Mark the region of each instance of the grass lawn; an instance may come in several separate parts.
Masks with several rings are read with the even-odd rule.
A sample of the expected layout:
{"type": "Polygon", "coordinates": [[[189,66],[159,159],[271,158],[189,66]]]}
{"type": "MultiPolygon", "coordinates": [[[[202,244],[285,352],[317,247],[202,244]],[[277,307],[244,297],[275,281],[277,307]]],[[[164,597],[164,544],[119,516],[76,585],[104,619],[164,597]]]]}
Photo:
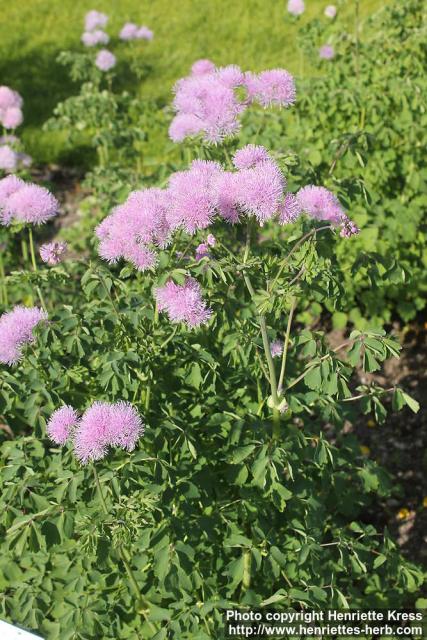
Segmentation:
{"type": "MultiPolygon", "coordinates": [[[[148,96],[164,102],[169,100],[171,88],[176,79],[186,74],[193,61],[202,57],[210,57],[219,65],[235,63],[246,69],[258,70],[280,66],[298,72],[298,56],[295,45],[296,21],[287,13],[285,0],[163,0],[0,0],[0,82],[18,90],[24,98],[25,125],[20,130],[27,150],[37,162],[58,160],[62,140],[58,134],[41,132],[41,127],[57,103],[75,91],[63,67],[56,62],[57,54],[64,49],[83,49],[80,43],[84,14],[89,10],[95,8],[108,14],[110,18],[107,30],[111,37],[117,33],[126,20],[148,25],[155,32],[155,39],[150,43],[142,42],[120,43],[115,37],[109,46],[122,59],[130,55],[141,56],[147,69],[147,78],[137,87],[141,96],[148,96]]],[[[347,24],[353,20],[355,0],[334,0],[347,24]]],[[[328,0],[306,0],[307,11],[302,19],[322,14],[328,0]]],[[[361,13],[365,16],[387,4],[386,0],[360,0],[361,13]]]]}

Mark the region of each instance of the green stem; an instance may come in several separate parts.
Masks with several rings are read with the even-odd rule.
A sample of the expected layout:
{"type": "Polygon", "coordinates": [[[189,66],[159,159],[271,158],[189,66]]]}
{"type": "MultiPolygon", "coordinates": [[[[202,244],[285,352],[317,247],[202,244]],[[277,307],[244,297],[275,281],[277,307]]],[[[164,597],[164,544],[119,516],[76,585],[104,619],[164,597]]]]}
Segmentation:
{"type": "Polygon", "coordinates": [[[6,280],[3,259],[3,251],[0,251],[0,271],[1,285],[1,289],[2,297],[1,295],[2,302],[6,307],[8,304],[8,298],[6,280]]]}
{"type": "MultiPolygon", "coordinates": [[[[37,265],[35,254],[33,235],[31,225],[28,229],[29,235],[29,241],[31,260],[33,270],[36,274],[38,270],[37,265]]],[[[47,308],[40,288],[37,284],[35,287],[42,307],[47,312],[47,308]]]]}
{"type": "MultiPolygon", "coordinates": [[[[261,331],[262,339],[268,367],[271,391],[272,398],[275,405],[279,405],[279,400],[277,390],[277,379],[273,359],[271,353],[270,344],[268,338],[267,328],[265,316],[257,313],[257,317],[261,331]]],[[[247,274],[244,274],[244,279],[249,292],[254,303],[256,295],[249,277],[247,274]]]]}
{"type": "MultiPolygon", "coordinates": [[[[149,603],[145,599],[141,593],[127,554],[126,550],[119,544],[118,551],[121,559],[126,569],[130,581],[138,601],[138,610],[141,611],[144,617],[147,621],[152,632],[157,631],[154,627],[147,619],[147,615],[144,609],[147,609],[149,603]]],[[[105,515],[110,515],[105,499],[98,474],[95,466],[93,463],[92,467],[97,490],[101,503],[105,515]]]]}
{"type": "Polygon", "coordinates": [[[286,366],[287,356],[289,344],[291,327],[294,313],[296,305],[296,298],[292,296],[291,306],[289,314],[286,332],[282,358],[281,368],[278,385],[278,391],[280,394],[283,387],[286,366]]]}

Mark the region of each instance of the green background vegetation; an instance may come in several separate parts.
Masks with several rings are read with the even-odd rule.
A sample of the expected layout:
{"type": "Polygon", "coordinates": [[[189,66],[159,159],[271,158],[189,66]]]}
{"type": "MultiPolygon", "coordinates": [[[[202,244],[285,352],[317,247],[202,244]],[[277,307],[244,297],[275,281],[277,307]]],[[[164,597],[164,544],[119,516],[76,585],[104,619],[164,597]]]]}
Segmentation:
{"type": "MultiPolygon", "coordinates": [[[[298,26],[323,12],[328,0],[306,0],[306,14],[298,21],[287,13],[285,0],[241,0],[230,2],[223,0],[154,0],[14,0],[0,0],[0,82],[18,90],[24,98],[25,125],[20,130],[27,150],[38,162],[58,161],[64,138],[55,132],[43,133],[40,129],[58,102],[73,94],[75,89],[63,67],[55,61],[60,51],[70,49],[83,50],[80,40],[85,12],[93,8],[102,11],[111,16],[107,30],[110,35],[117,34],[125,21],[132,21],[149,26],[156,33],[153,42],[121,43],[114,37],[109,45],[122,60],[124,70],[127,57],[142,57],[147,76],[140,80],[128,76],[122,78],[122,84],[135,91],[134,82],[140,83],[140,95],[165,103],[170,100],[172,83],[187,73],[193,61],[203,56],[211,58],[219,65],[235,63],[246,69],[258,70],[280,66],[299,74],[299,59],[294,40],[298,26]]],[[[351,1],[341,2],[337,1],[344,27],[353,22],[355,2],[351,1]]],[[[370,14],[391,3],[378,0],[360,0],[361,16],[370,14]]]]}

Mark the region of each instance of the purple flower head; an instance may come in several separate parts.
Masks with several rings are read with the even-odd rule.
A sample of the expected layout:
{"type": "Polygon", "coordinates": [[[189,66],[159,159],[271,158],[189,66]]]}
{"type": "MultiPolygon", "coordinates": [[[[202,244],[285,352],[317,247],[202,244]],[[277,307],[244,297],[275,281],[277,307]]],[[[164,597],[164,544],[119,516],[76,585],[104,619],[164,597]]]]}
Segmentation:
{"type": "Polygon", "coordinates": [[[143,25],[143,26],[139,27],[138,32],[137,30],[136,38],[138,39],[150,41],[153,39],[154,35],[153,31],[148,28],[149,27],[143,25]]]}
{"type": "Polygon", "coordinates": [[[36,307],[31,307],[15,306],[12,311],[4,313],[0,318],[0,362],[10,365],[17,363],[22,357],[22,349],[25,344],[34,342],[33,330],[40,321],[47,320],[47,314],[42,310],[36,307]]]}
{"type": "Polygon", "coordinates": [[[109,433],[109,442],[111,446],[117,446],[131,452],[135,447],[138,439],[144,434],[144,426],[138,413],[129,402],[120,401],[110,406],[110,414],[108,431],[109,433]]]}
{"type": "Polygon", "coordinates": [[[212,73],[215,69],[215,64],[211,61],[207,59],[200,59],[193,64],[191,68],[192,75],[196,76],[203,75],[207,73],[212,73]]]}
{"type": "Polygon", "coordinates": [[[175,95],[174,102],[174,107],[177,113],[176,118],[178,122],[173,121],[170,128],[170,136],[175,141],[180,141],[184,136],[203,132],[205,141],[215,143],[219,142],[226,137],[235,134],[240,126],[238,117],[245,107],[238,99],[233,86],[230,86],[230,75],[236,76],[236,67],[231,70],[222,70],[218,72],[209,72],[184,78],[177,82],[174,88],[175,95]]]}
{"type": "Polygon", "coordinates": [[[347,216],[343,216],[341,222],[341,226],[340,237],[348,238],[359,233],[360,231],[356,224],[351,221],[347,216]]]}
{"type": "Polygon", "coordinates": [[[64,242],[55,241],[50,243],[46,243],[41,246],[39,251],[41,259],[46,263],[52,266],[59,264],[62,260],[65,253],[67,249],[67,244],[68,243],[64,242]]]}
{"type": "Polygon", "coordinates": [[[96,229],[96,234],[100,240],[99,253],[105,260],[113,263],[123,258],[129,261],[138,269],[143,271],[154,266],[156,262],[156,254],[153,249],[166,246],[170,236],[170,228],[165,216],[169,206],[169,196],[167,192],[157,188],[151,188],[143,190],[132,192],[125,203],[116,208],[96,229]]]}
{"type": "Polygon", "coordinates": [[[2,218],[4,223],[8,223],[13,219],[19,222],[37,224],[41,224],[46,222],[57,214],[59,209],[59,204],[55,197],[46,189],[37,185],[23,183],[25,184],[13,192],[6,200],[3,206],[2,218]]]}
{"type": "Polygon", "coordinates": [[[26,183],[21,179],[15,176],[9,176],[0,180],[0,223],[5,224],[10,220],[4,213],[5,206],[8,199],[11,195],[26,185],[26,183]]]}
{"type": "Polygon", "coordinates": [[[238,174],[230,172],[223,171],[216,176],[212,183],[211,192],[215,208],[223,219],[232,224],[237,224],[240,220],[240,212],[238,204],[239,191],[238,174]]]}
{"type": "Polygon", "coordinates": [[[94,29],[101,28],[105,27],[108,21],[108,16],[102,13],[95,10],[91,10],[86,14],[85,19],[85,31],[93,31],[94,29]]]}
{"type": "Polygon", "coordinates": [[[263,161],[270,160],[270,156],[265,147],[249,144],[244,147],[236,151],[233,157],[233,164],[238,169],[246,169],[251,168],[263,161]]]}
{"type": "Polygon", "coordinates": [[[143,423],[136,410],[128,402],[120,402],[113,404],[97,401],[85,411],[78,425],[74,435],[75,454],[82,464],[101,459],[105,457],[110,446],[117,446],[130,451],[135,448],[137,440],[143,433],[143,423]]]}
{"type": "Polygon", "coordinates": [[[322,46],[319,50],[319,57],[322,59],[328,60],[333,59],[335,55],[335,51],[333,46],[331,45],[327,44],[322,46]]]}
{"type": "Polygon", "coordinates": [[[23,102],[22,98],[19,93],[13,90],[6,86],[0,86],[0,111],[4,111],[10,108],[22,108],[23,102]]]}
{"type": "Polygon", "coordinates": [[[23,121],[23,115],[21,109],[18,107],[8,107],[3,113],[2,111],[2,116],[1,121],[3,125],[6,129],[14,129],[21,125],[23,121]]]}
{"type": "Polygon", "coordinates": [[[97,30],[93,31],[88,31],[83,33],[81,39],[82,42],[85,46],[90,47],[96,46],[100,44],[106,44],[109,42],[109,38],[108,34],[101,30],[97,30]]]}
{"type": "Polygon", "coordinates": [[[288,12],[295,16],[299,16],[303,13],[305,9],[305,5],[303,0],[288,0],[288,3],[287,8],[288,12]]]}
{"type": "Polygon", "coordinates": [[[323,220],[332,222],[334,224],[339,224],[344,214],[342,207],[336,196],[327,189],[323,187],[308,185],[297,192],[296,197],[301,210],[317,220],[323,220]]]}
{"type": "Polygon", "coordinates": [[[299,190],[296,197],[301,210],[317,220],[325,220],[336,226],[338,225],[342,227],[341,234],[344,238],[359,233],[358,227],[346,216],[340,203],[336,196],[324,187],[320,187],[309,185],[299,190]]]}
{"type": "Polygon", "coordinates": [[[333,19],[335,18],[337,13],[337,9],[335,5],[328,5],[325,9],[324,13],[327,18],[333,19]]]}
{"type": "Polygon", "coordinates": [[[173,142],[182,142],[186,137],[198,135],[203,129],[203,121],[195,115],[183,113],[175,116],[170,125],[169,130],[169,136],[173,142]]]}
{"type": "Polygon", "coordinates": [[[207,322],[212,314],[212,310],[208,308],[202,298],[200,285],[194,278],[187,278],[184,285],[177,285],[171,280],[166,283],[166,285],[155,290],[155,295],[159,311],[166,311],[169,317],[172,322],[184,322],[190,327],[196,327],[207,322]]]}
{"type": "Polygon", "coordinates": [[[16,170],[18,164],[19,158],[18,154],[8,145],[2,145],[0,148],[0,169],[8,172],[12,172],[16,170]]]}
{"type": "Polygon", "coordinates": [[[258,101],[262,106],[266,107],[274,105],[287,107],[293,104],[296,99],[296,91],[294,79],[290,73],[283,69],[275,69],[262,72],[256,76],[252,75],[246,77],[249,98],[258,101]]]}
{"type": "Polygon", "coordinates": [[[215,211],[215,205],[212,195],[212,185],[215,179],[223,170],[217,162],[197,160],[191,164],[190,169],[174,173],[170,178],[168,192],[170,200],[170,207],[167,213],[167,219],[172,230],[182,226],[188,233],[193,234],[199,229],[204,229],[211,224],[215,211]]]}
{"type": "Polygon", "coordinates": [[[216,239],[214,235],[209,233],[206,239],[206,243],[211,247],[214,247],[216,244],[216,239]]]}
{"type": "Polygon", "coordinates": [[[252,168],[240,170],[236,175],[236,187],[237,203],[242,211],[249,215],[255,215],[260,224],[262,224],[276,213],[282,200],[284,190],[286,185],[285,180],[277,164],[272,160],[260,162],[252,168]]]}
{"type": "Polygon", "coordinates": [[[107,72],[115,66],[116,62],[116,57],[109,51],[105,49],[101,49],[98,53],[96,57],[95,64],[101,71],[107,72]]]}
{"type": "Polygon", "coordinates": [[[216,69],[215,74],[216,78],[220,80],[222,84],[231,89],[235,89],[241,86],[244,86],[245,80],[245,75],[242,71],[240,67],[236,65],[229,65],[227,66],[216,69]]]}
{"type": "Polygon", "coordinates": [[[278,217],[279,223],[283,225],[295,222],[301,213],[301,208],[295,195],[291,193],[286,193],[283,202],[279,206],[279,215],[278,217]]]}
{"type": "Polygon", "coordinates": [[[79,419],[78,414],[70,405],[64,405],[64,406],[54,411],[47,424],[47,435],[53,442],[59,445],[64,445],[71,436],[72,434],[72,430],[78,425],[79,419]]]}
{"type": "Polygon", "coordinates": [[[195,260],[198,261],[206,257],[210,257],[209,249],[209,245],[205,243],[202,243],[197,246],[195,256],[195,260]]]}
{"type": "Polygon", "coordinates": [[[282,341],[278,339],[275,340],[270,343],[270,349],[272,357],[280,357],[282,354],[284,345],[282,341]]]}
{"type": "Polygon", "coordinates": [[[128,41],[131,40],[136,39],[138,30],[138,26],[136,24],[128,22],[123,26],[119,34],[119,38],[124,41],[128,41]]]}

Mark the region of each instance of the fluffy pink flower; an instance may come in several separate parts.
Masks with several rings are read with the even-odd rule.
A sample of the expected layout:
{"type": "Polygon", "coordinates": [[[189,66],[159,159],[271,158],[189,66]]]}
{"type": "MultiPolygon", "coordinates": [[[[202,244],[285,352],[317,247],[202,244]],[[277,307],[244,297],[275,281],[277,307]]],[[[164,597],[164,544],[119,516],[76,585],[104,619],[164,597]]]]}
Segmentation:
{"type": "Polygon", "coordinates": [[[155,295],[159,311],[166,311],[169,317],[172,322],[184,322],[190,327],[196,327],[208,321],[212,313],[202,298],[200,284],[194,279],[188,277],[184,285],[177,285],[171,280],[155,291],[155,295]]]}
{"type": "Polygon", "coordinates": [[[210,256],[209,251],[209,247],[206,243],[202,243],[197,246],[195,256],[195,261],[199,261],[204,258],[210,256]]]}
{"type": "Polygon", "coordinates": [[[278,339],[276,339],[270,343],[270,349],[272,357],[280,357],[282,354],[284,345],[282,341],[278,339]]]}
{"type": "Polygon", "coordinates": [[[341,234],[344,237],[349,237],[359,232],[358,228],[346,215],[337,197],[326,188],[309,185],[299,190],[296,197],[301,210],[317,220],[322,220],[327,221],[334,225],[341,225],[342,229],[341,234]]]}
{"type": "Polygon", "coordinates": [[[41,259],[46,263],[52,266],[59,264],[62,260],[65,253],[67,249],[67,244],[68,243],[64,242],[55,241],[50,243],[46,243],[41,246],[39,251],[41,259]]]}
{"type": "Polygon", "coordinates": [[[105,260],[113,263],[123,258],[131,262],[138,269],[143,271],[154,266],[156,262],[156,254],[152,248],[167,246],[170,235],[170,228],[166,218],[166,214],[169,207],[169,192],[156,188],[151,188],[143,190],[132,192],[125,203],[116,208],[96,229],[96,234],[100,240],[99,253],[105,260]]]}
{"type": "Polygon", "coordinates": [[[340,222],[344,214],[343,208],[335,195],[327,189],[323,187],[309,185],[302,188],[297,192],[296,197],[301,210],[308,214],[315,219],[329,221],[336,224],[340,222]]]}
{"type": "Polygon", "coordinates": [[[75,454],[82,464],[101,459],[106,456],[109,446],[118,446],[129,451],[135,448],[137,440],[143,433],[144,428],[141,418],[135,409],[128,402],[120,402],[113,404],[98,401],[85,411],[78,425],[74,435],[75,454]]]}
{"type": "Polygon", "coordinates": [[[299,216],[301,212],[301,208],[295,195],[291,193],[286,193],[283,202],[279,206],[278,213],[278,217],[279,223],[283,225],[286,224],[295,222],[299,216]]]}
{"type": "Polygon", "coordinates": [[[150,41],[153,39],[154,35],[153,31],[148,28],[149,27],[143,25],[143,26],[139,27],[138,32],[137,30],[136,38],[139,39],[150,41]]]}
{"type": "Polygon", "coordinates": [[[3,224],[7,223],[9,219],[5,216],[4,211],[8,198],[14,193],[26,185],[26,183],[21,179],[15,176],[9,176],[0,180],[0,222],[3,224]]]}
{"type": "Polygon", "coordinates": [[[328,60],[333,59],[335,55],[335,51],[333,46],[331,45],[327,44],[322,46],[319,50],[319,57],[322,59],[328,60]]]}
{"type": "Polygon", "coordinates": [[[82,42],[85,46],[90,47],[96,46],[100,44],[106,44],[109,42],[109,38],[108,34],[101,30],[97,30],[93,31],[88,31],[83,33],[81,39],[82,42]]]}
{"type": "Polygon", "coordinates": [[[295,102],[296,96],[296,91],[294,79],[290,73],[283,69],[275,69],[262,72],[256,76],[252,74],[246,77],[249,98],[258,101],[262,106],[267,107],[272,105],[288,107],[295,102]]]}
{"type": "Polygon", "coordinates": [[[18,164],[19,158],[17,153],[8,145],[2,145],[0,148],[0,169],[8,172],[12,172],[16,170],[18,164]]]}
{"type": "Polygon", "coordinates": [[[193,234],[199,229],[204,229],[211,224],[215,211],[215,205],[211,192],[214,178],[223,171],[218,163],[210,161],[196,160],[191,165],[189,170],[177,172],[170,177],[168,189],[170,204],[167,214],[167,220],[172,230],[182,226],[188,233],[193,234]]]}
{"type": "Polygon", "coordinates": [[[31,307],[15,306],[12,311],[4,313],[0,318],[0,362],[10,365],[17,363],[22,358],[22,350],[25,344],[34,342],[33,329],[42,321],[47,319],[47,314],[42,310],[36,307],[31,307]]]}
{"type": "Polygon", "coordinates": [[[223,171],[216,176],[212,182],[211,189],[211,193],[215,207],[221,217],[231,224],[235,224],[239,222],[241,212],[238,205],[239,191],[238,174],[230,172],[223,171]]]}
{"type": "Polygon", "coordinates": [[[86,14],[85,19],[85,31],[92,31],[97,28],[101,28],[105,27],[108,21],[108,17],[106,14],[99,12],[95,10],[91,10],[86,14]]]}
{"type": "Polygon", "coordinates": [[[325,9],[324,13],[326,17],[330,18],[331,19],[335,18],[337,13],[337,9],[335,5],[328,5],[325,9]]]}
{"type": "Polygon", "coordinates": [[[184,78],[177,82],[174,88],[175,95],[174,104],[179,124],[173,122],[170,129],[170,135],[173,140],[181,140],[187,129],[189,136],[193,133],[203,132],[205,141],[216,143],[226,137],[236,133],[240,127],[238,116],[245,107],[238,99],[235,90],[236,86],[230,86],[230,71],[221,73],[209,72],[184,78]],[[186,116],[185,120],[181,116],[186,116]]]}
{"type": "Polygon", "coordinates": [[[233,164],[238,169],[247,169],[252,167],[263,161],[269,160],[270,156],[265,147],[249,144],[244,147],[236,151],[233,157],[233,164]]]}
{"type": "Polygon", "coordinates": [[[55,197],[46,189],[37,185],[24,183],[24,185],[12,192],[3,204],[3,210],[1,216],[4,223],[8,223],[13,219],[20,222],[36,224],[41,224],[46,222],[57,214],[59,209],[59,204],[55,197]]]}
{"type": "Polygon", "coordinates": [[[18,107],[10,107],[5,110],[2,114],[1,122],[6,129],[14,129],[21,125],[23,121],[23,115],[21,109],[18,107]]]}
{"type": "Polygon", "coordinates": [[[115,66],[116,62],[116,57],[109,51],[105,49],[101,49],[98,53],[95,60],[95,65],[102,71],[107,72],[115,66]]]}
{"type": "Polygon", "coordinates": [[[236,186],[237,204],[241,210],[250,215],[255,215],[259,222],[262,224],[277,212],[283,196],[283,192],[286,186],[284,178],[277,164],[272,160],[260,162],[251,168],[240,170],[236,175],[236,186]]]}
{"type": "Polygon", "coordinates": [[[191,71],[193,75],[197,76],[213,72],[215,69],[215,64],[211,61],[207,59],[200,59],[195,62],[191,67],[191,71]]]}
{"type": "Polygon", "coordinates": [[[122,40],[127,41],[131,40],[136,39],[138,30],[138,26],[136,24],[128,22],[123,26],[119,34],[119,38],[122,40]]]}
{"type": "Polygon", "coordinates": [[[0,86],[0,111],[6,110],[10,108],[22,108],[23,102],[22,98],[19,93],[13,90],[6,86],[0,86]]]}
{"type": "Polygon", "coordinates": [[[187,137],[196,135],[203,131],[204,125],[203,120],[192,114],[183,113],[175,116],[170,125],[169,130],[169,136],[173,142],[182,142],[187,137]]]}
{"type": "Polygon", "coordinates": [[[299,16],[303,13],[305,9],[305,5],[303,0],[288,0],[288,4],[287,6],[288,12],[295,16],[299,16]]]}
{"type": "Polygon", "coordinates": [[[78,425],[79,419],[78,414],[70,405],[65,405],[54,411],[47,424],[47,435],[52,441],[59,445],[64,445],[72,434],[72,429],[78,425]]]}

